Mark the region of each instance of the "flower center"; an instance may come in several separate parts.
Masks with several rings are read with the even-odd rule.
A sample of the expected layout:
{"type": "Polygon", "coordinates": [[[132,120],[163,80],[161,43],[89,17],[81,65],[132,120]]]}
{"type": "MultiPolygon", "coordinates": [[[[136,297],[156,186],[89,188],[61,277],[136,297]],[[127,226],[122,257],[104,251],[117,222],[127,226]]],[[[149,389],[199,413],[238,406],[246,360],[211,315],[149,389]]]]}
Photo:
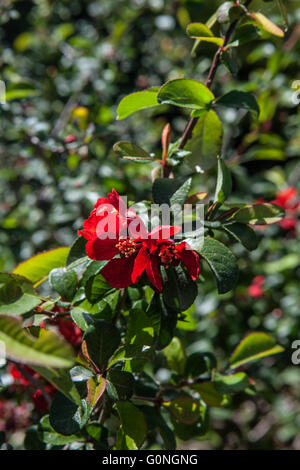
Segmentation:
{"type": "Polygon", "coordinates": [[[161,263],[167,267],[171,264],[177,261],[177,250],[175,245],[169,245],[161,248],[158,255],[159,255],[161,263]]]}
{"type": "Polygon", "coordinates": [[[119,251],[121,255],[122,256],[127,258],[136,252],[138,244],[137,245],[136,241],[131,238],[126,238],[128,239],[120,240],[119,240],[118,244],[115,245],[116,247],[119,251]]]}

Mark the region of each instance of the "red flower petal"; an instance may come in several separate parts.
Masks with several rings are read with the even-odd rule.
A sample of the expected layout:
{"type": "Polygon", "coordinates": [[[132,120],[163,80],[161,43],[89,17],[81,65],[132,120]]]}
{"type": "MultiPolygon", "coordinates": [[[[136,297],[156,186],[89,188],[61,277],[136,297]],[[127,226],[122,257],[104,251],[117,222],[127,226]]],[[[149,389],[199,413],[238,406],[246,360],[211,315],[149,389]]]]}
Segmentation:
{"type": "Polygon", "coordinates": [[[131,278],[133,283],[137,283],[139,281],[142,274],[145,270],[147,266],[150,261],[150,257],[146,248],[142,247],[139,252],[136,258],[131,278]]]}
{"type": "Polygon", "coordinates": [[[199,277],[200,269],[200,262],[198,254],[185,242],[182,242],[182,243],[176,246],[178,253],[179,256],[182,262],[186,267],[192,279],[195,280],[199,277]]]}
{"type": "Polygon", "coordinates": [[[150,255],[150,259],[146,267],[146,273],[148,278],[154,287],[156,291],[161,292],[162,290],[162,280],[159,269],[158,261],[157,257],[153,256],[150,255]]]}
{"type": "MultiPolygon", "coordinates": [[[[86,252],[89,258],[96,260],[109,260],[113,258],[118,252],[118,250],[115,246],[119,240],[115,238],[108,238],[102,239],[97,238],[88,241],[86,245],[86,252]]],[[[106,234],[109,235],[114,236],[114,234],[106,234]]]]}
{"type": "Polygon", "coordinates": [[[182,227],[178,226],[162,225],[164,226],[158,226],[156,227],[149,233],[148,238],[153,239],[167,239],[180,232],[182,227]]]}
{"type": "Polygon", "coordinates": [[[112,287],[119,288],[124,288],[130,286],[132,283],[131,275],[133,270],[134,263],[136,256],[134,255],[127,258],[119,258],[113,259],[102,269],[101,274],[112,287]]]}

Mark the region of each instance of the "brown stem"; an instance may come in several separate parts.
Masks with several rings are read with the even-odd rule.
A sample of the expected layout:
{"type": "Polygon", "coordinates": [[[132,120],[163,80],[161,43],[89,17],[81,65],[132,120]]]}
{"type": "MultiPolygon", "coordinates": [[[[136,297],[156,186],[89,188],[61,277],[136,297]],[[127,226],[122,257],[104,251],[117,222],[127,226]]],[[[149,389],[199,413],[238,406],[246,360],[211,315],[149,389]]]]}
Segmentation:
{"type": "MultiPolygon", "coordinates": [[[[221,54],[224,49],[228,44],[230,40],[232,35],[234,32],[239,21],[239,18],[230,25],[225,35],[223,45],[219,47],[217,51],[214,56],[207,78],[205,82],[205,86],[210,89],[212,85],[217,70],[220,63],[221,54]]],[[[189,120],[183,133],[182,138],[179,144],[178,148],[183,149],[187,141],[191,138],[192,132],[199,118],[197,117],[193,117],[189,119],[189,120]]],[[[245,9],[249,6],[252,0],[247,0],[244,5],[245,9]]],[[[240,16],[242,17],[246,12],[246,11],[240,16]]]]}

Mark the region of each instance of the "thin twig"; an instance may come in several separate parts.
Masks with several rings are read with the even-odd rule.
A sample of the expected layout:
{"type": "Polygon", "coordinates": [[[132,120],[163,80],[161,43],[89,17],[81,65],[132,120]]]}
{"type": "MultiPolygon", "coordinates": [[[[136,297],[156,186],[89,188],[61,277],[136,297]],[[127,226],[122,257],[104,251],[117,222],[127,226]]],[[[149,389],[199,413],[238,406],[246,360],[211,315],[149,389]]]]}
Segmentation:
{"type": "MultiPolygon", "coordinates": [[[[245,7],[245,12],[240,16],[242,17],[232,22],[225,35],[223,45],[219,47],[217,51],[214,56],[207,78],[205,82],[205,86],[210,89],[212,85],[217,70],[220,63],[221,55],[224,49],[228,44],[240,20],[245,13],[246,15],[246,9],[250,4],[252,0],[247,0],[243,6],[245,7]]],[[[183,149],[188,140],[191,138],[192,132],[198,121],[199,117],[193,117],[189,119],[189,120],[184,131],[180,142],[178,148],[183,149]]]]}

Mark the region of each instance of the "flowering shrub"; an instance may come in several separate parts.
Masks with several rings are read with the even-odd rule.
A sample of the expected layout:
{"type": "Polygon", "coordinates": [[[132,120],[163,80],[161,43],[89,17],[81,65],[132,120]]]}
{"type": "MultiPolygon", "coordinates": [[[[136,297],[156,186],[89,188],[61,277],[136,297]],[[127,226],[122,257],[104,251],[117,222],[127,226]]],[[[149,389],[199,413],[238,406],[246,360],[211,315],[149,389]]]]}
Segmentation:
{"type": "MultiPolygon", "coordinates": [[[[187,36],[194,41],[194,51],[208,42],[215,50],[205,82],[179,76],[152,88],[140,76],[138,81],[148,88],[122,97],[118,105],[117,116],[119,121],[148,108],[167,116],[173,113],[189,118],[182,132],[168,122],[161,128],[161,149],[147,149],[126,140],[118,141],[113,148],[122,165],[144,166],[148,189],[152,185],[152,200],[137,197],[127,205],[121,195],[124,191],[111,188],[107,196],[98,198],[90,215],[77,225],[78,236],[71,247],[58,247],[40,253],[20,263],[10,272],[1,272],[0,339],[5,344],[8,360],[7,374],[13,378],[6,393],[21,391],[30,394],[38,418],[27,432],[24,445],[28,449],[72,448],[128,450],[147,449],[157,445],[165,449],[175,449],[179,440],[188,440],[207,435],[213,427],[212,410],[222,408],[256,393],[254,377],[248,375],[248,364],[283,352],[283,348],[272,335],[248,325],[245,334],[234,332],[235,346],[228,357],[218,357],[218,351],[193,350],[180,337],[180,331],[186,329],[193,333],[196,327],[192,313],[198,294],[217,289],[220,304],[240,289],[239,278],[245,275],[242,252],[259,250],[260,232],[254,228],[273,225],[295,234],[299,207],[296,189],[292,187],[277,192],[275,199],[262,194],[260,199],[240,197],[235,191],[230,159],[224,150],[222,117],[225,110],[241,110],[252,125],[264,109],[252,93],[237,88],[218,94],[218,69],[224,66],[232,72],[235,52],[253,40],[274,37],[283,38],[284,32],[264,15],[251,9],[251,0],[243,2],[227,2],[205,23],[193,22],[186,27],[187,36]],[[169,224],[164,221],[164,212],[152,213],[151,205],[171,208],[169,224]],[[199,183],[199,174],[214,182],[205,192],[199,183]],[[178,224],[178,214],[187,215],[188,223],[178,224]]],[[[70,158],[80,151],[83,160],[87,159],[86,146],[91,140],[88,109],[78,105],[71,113],[71,122],[76,121],[78,136],[66,129],[63,141],[64,149],[70,158]]],[[[265,302],[266,276],[250,272],[252,278],[238,299],[242,308],[248,297],[265,302]]],[[[8,434],[19,426],[15,415],[3,401],[0,410],[0,426],[8,434]],[[1,424],[6,413],[13,425],[1,424]]],[[[39,147],[43,160],[47,162],[47,148],[39,147]]],[[[29,414],[24,413],[23,427],[29,427],[29,414]]],[[[280,311],[274,305],[273,316],[281,317],[280,311]]],[[[234,322],[244,321],[238,311],[234,322]]]]}

